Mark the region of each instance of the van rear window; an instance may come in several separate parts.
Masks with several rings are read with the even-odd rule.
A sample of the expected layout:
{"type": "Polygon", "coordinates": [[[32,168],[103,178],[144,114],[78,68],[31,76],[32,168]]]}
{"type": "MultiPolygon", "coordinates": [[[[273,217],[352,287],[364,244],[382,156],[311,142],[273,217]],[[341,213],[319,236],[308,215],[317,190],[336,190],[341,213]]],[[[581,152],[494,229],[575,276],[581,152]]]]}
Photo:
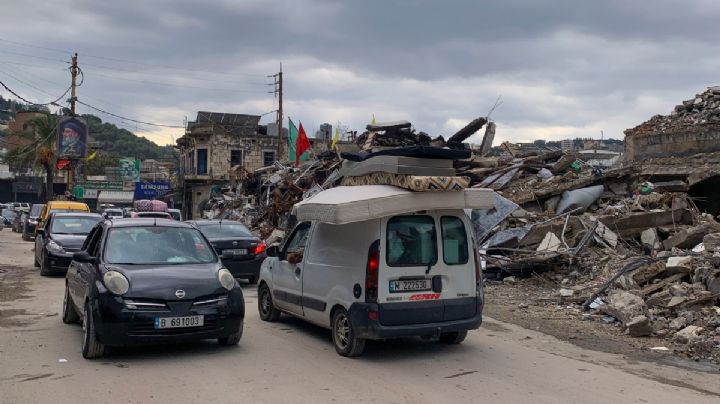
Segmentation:
{"type": "Polygon", "coordinates": [[[468,242],[467,235],[464,224],[460,218],[453,216],[442,216],[441,221],[443,248],[443,259],[445,264],[450,265],[459,265],[468,263],[468,242]]]}
{"type": "Polygon", "coordinates": [[[387,246],[386,261],[388,266],[394,267],[411,266],[423,266],[434,265],[437,261],[436,231],[434,220],[431,216],[421,216],[397,216],[392,218],[388,221],[386,242],[387,246]]]}

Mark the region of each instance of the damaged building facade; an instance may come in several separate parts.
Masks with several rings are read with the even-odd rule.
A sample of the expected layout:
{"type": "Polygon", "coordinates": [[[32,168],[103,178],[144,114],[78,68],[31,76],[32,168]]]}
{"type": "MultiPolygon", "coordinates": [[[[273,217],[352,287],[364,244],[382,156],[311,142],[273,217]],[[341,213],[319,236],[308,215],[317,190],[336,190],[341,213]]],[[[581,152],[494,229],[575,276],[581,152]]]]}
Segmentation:
{"type": "Polygon", "coordinates": [[[242,172],[251,172],[263,167],[271,165],[277,160],[278,140],[276,125],[259,125],[260,116],[256,115],[237,114],[199,111],[196,120],[187,124],[185,135],[175,141],[180,154],[179,189],[184,217],[189,219],[199,217],[205,203],[224,186],[232,185],[242,172]]]}

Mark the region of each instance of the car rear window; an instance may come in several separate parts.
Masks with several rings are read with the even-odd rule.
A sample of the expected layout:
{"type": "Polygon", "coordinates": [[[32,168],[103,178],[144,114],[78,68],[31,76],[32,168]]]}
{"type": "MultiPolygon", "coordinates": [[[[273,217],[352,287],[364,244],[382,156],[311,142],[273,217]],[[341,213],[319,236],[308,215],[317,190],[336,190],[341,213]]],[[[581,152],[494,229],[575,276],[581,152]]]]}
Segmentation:
{"type": "Polygon", "coordinates": [[[459,218],[454,216],[442,216],[441,221],[443,249],[443,260],[446,265],[459,265],[468,263],[468,242],[467,235],[463,221],[459,218]]]}
{"type": "Polygon", "coordinates": [[[100,217],[55,217],[52,221],[52,225],[51,232],[54,234],[74,234],[79,235],[88,234],[90,231],[101,219],[100,217]]]}
{"type": "Polygon", "coordinates": [[[216,224],[200,225],[199,228],[204,235],[209,239],[238,238],[253,237],[252,233],[244,225],[237,223],[223,223],[221,224],[216,224]]]}
{"type": "Polygon", "coordinates": [[[413,215],[415,216],[397,216],[389,219],[387,226],[386,249],[386,259],[387,265],[392,267],[413,266],[427,266],[435,264],[437,260],[436,231],[434,219],[430,216],[413,215]]]}

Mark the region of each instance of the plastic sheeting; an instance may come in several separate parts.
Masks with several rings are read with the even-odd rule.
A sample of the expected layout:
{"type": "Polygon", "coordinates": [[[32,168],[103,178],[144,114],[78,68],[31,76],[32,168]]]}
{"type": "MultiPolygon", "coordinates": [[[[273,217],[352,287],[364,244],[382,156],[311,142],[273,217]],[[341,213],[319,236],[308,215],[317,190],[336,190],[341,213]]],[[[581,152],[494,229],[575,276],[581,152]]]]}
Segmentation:
{"type": "Polygon", "coordinates": [[[570,191],[565,191],[562,195],[562,197],[556,209],[556,214],[561,214],[569,210],[579,208],[586,209],[601,196],[604,190],[604,185],[598,185],[570,191]]]}

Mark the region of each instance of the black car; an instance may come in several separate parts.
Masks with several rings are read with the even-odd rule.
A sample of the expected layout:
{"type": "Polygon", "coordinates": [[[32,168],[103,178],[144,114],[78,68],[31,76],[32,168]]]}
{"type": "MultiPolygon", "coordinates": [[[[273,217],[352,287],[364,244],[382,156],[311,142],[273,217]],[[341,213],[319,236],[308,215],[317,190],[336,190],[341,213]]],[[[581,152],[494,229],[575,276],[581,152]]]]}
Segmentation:
{"type": "Polygon", "coordinates": [[[199,220],[197,221],[187,221],[195,226],[209,239],[218,255],[222,258],[223,264],[230,270],[234,277],[246,279],[252,284],[257,281],[262,263],[267,256],[266,252],[267,246],[260,238],[253,236],[249,229],[240,222],[224,220],[199,220]]]}
{"type": "Polygon", "coordinates": [[[43,209],[46,204],[33,204],[30,210],[28,218],[24,223],[22,234],[22,239],[25,241],[31,241],[35,239],[35,229],[38,223],[38,220],[43,209]]]}
{"type": "Polygon", "coordinates": [[[40,274],[46,276],[52,273],[66,273],[74,253],[79,251],[91,229],[103,219],[100,214],[75,212],[77,213],[51,213],[44,228],[38,230],[35,242],[35,266],[40,267],[40,274]]]}
{"type": "Polygon", "coordinates": [[[66,288],[63,309],[63,323],[82,322],[82,352],[85,359],[103,356],[105,346],[119,346],[206,339],[217,339],[221,345],[238,345],[243,330],[244,304],[242,289],[222,263],[203,234],[189,224],[165,219],[120,219],[111,221],[105,220],[93,228],[80,252],[76,253],[66,276],[66,288]]]}
{"type": "Polygon", "coordinates": [[[4,227],[11,228],[13,227],[13,224],[16,217],[19,216],[19,212],[13,209],[7,208],[0,210],[0,220],[2,220],[2,225],[3,223],[4,227]]]}

